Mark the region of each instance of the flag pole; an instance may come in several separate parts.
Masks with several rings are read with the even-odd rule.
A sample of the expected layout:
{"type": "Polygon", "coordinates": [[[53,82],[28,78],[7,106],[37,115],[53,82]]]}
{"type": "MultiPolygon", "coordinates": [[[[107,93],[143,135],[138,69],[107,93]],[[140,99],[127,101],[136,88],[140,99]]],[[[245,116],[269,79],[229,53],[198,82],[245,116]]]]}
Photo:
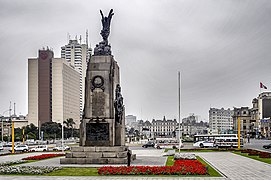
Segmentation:
{"type": "Polygon", "coordinates": [[[181,107],[180,103],[181,99],[181,90],[180,85],[181,87],[180,71],[178,73],[178,102],[179,104],[178,109],[179,113],[178,116],[179,124],[178,128],[179,132],[178,134],[179,134],[178,138],[179,144],[179,154],[180,152],[181,141],[180,126],[180,121],[181,117],[180,119],[181,113],[181,107]]]}
{"type": "Polygon", "coordinates": [[[260,95],[261,93],[262,83],[260,81],[260,89],[259,87],[260,91],[260,95]]]}

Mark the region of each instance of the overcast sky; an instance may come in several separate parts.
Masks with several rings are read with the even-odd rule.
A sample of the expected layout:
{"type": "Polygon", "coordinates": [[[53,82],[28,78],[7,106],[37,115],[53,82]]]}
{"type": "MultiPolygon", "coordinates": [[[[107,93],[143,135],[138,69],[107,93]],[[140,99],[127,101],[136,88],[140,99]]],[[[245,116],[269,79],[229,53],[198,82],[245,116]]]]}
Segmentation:
{"type": "Polygon", "coordinates": [[[208,111],[210,107],[223,108],[229,108],[243,106],[251,107],[251,100],[260,93],[259,81],[271,89],[271,1],[267,0],[185,0],[138,0],[134,1],[116,0],[98,1],[50,0],[0,0],[0,101],[0,115],[9,108],[9,102],[16,103],[16,112],[26,115],[28,111],[27,92],[27,58],[37,56],[38,49],[48,46],[54,49],[55,57],[60,57],[60,47],[67,44],[67,33],[70,33],[72,38],[81,34],[85,39],[85,30],[89,30],[89,41],[93,47],[100,41],[101,19],[99,12],[101,8],[106,16],[112,7],[115,14],[112,19],[109,40],[111,44],[114,57],[120,66],[122,91],[126,108],[126,115],[131,114],[136,115],[138,119],[162,119],[164,115],[169,119],[178,118],[178,87],[177,73],[181,70],[181,91],[182,97],[181,107],[182,117],[186,117],[190,112],[201,116],[203,120],[208,120],[208,111]]]}

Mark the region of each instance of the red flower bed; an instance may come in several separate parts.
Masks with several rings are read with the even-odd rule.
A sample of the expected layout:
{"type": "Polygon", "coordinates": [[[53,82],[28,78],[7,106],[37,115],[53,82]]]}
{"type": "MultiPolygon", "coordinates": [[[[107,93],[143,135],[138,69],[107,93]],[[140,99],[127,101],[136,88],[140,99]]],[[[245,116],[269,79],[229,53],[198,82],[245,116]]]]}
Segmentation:
{"type": "Polygon", "coordinates": [[[207,174],[207,172],[206,168],[202,163],[197,160],[176,160],[173,166],[132,166],[126,167],[128,166],[111,167],[113,166],[103,167],[98,169],[98,173],[101,175],[190,175],[188,174],[195,175],[203,175],[207,174]]]}
{"type": "Polygon", "coordinates": [[[265,152],[260,152],[259,155],[260,158],[271,158],[271,153],[265,152]]]}
{"type": "Polygon", "coordinates": [[[43,154],[41,155],[31,156],[21,159],[24,160],[39,160],[51,158],[54,157],[63,156],[66,154],[43,154]]]}

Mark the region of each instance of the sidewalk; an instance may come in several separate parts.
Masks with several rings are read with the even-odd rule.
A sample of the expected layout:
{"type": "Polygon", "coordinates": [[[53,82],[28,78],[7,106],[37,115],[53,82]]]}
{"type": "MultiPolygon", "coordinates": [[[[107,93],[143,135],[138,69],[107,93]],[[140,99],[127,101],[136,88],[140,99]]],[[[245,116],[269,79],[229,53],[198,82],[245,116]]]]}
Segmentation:
{"type": "Polygon", "coordinates": [[[256,180],[254,179],[263,180],[267,180],[271,179],[271,165],[266,163],[265,163],[249,158],[238,155],[228,152],[209,152],[207,153],[194,153],[201,157],[206,161],[213,166],[226,177],[230,179],[237,180],[256,180]]]}
{"type": "Polygon", "coordinates": [[[78,176],[80,177],[76,176],[0,176],[0,179],[3,180],[23,180],[27,179],[34,180],[226,180],[226,178],[208,177],[166,177],[152,176],[148,177],[136,176],[78,176]]]}

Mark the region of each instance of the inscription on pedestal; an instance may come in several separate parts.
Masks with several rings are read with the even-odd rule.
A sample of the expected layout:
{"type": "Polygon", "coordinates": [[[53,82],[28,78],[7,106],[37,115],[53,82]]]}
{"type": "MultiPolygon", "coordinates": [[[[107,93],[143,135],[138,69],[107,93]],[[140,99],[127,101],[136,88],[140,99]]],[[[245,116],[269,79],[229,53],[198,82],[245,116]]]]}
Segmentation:
{"type": "Polygon", "coordinates": [[[97,145],[97,146],[101,145],[105,145],[109,144],[109,123],[86,123],[86,145],[97,145]]]}
{"type": "Polygon", "coordinates": [[[104,116],[105,108],[104,110],[105,102],[105,96],[104,92],[93,92],[92,105],[93,103],[92,110],[92,115],[95,117],[100,116],[104,116]]]}

